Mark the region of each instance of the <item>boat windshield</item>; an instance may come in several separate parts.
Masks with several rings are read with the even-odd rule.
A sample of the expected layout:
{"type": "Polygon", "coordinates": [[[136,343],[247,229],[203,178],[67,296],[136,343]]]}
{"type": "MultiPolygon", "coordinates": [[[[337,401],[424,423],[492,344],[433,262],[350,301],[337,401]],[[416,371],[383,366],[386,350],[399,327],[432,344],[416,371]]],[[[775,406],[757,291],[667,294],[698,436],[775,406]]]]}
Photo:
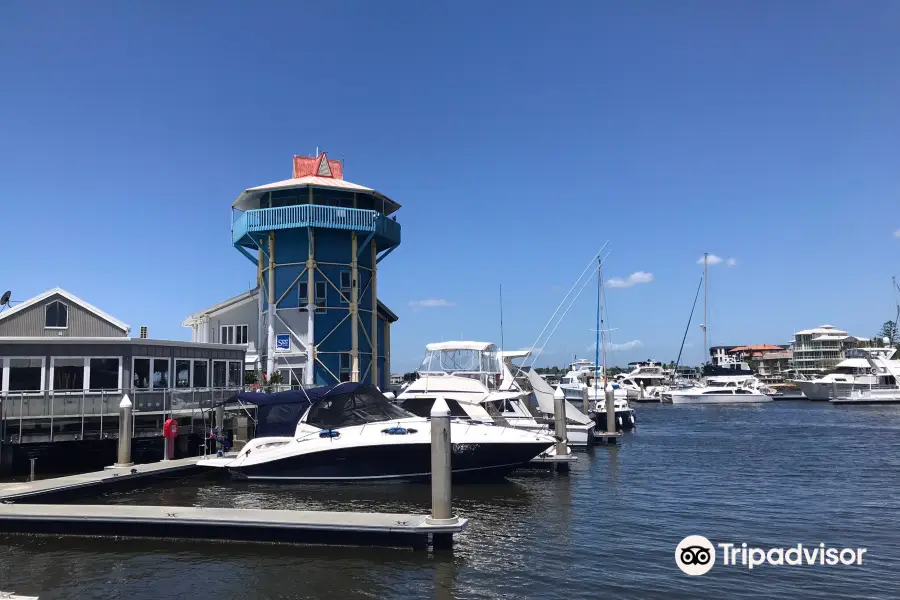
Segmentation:
{"type": "Polygon", "coordinates": [[[492,374],[501,372],[498,354],[495,347],[491,346],[486,350],[460,349],[445,349],[428,351],[418,371],[423,374],[477,374],[487,373],[492,374]]]}
{"type": "Polygon", "coordinates": [[[329,429],[354,426],[414,417],[414,415],[391,403],[376,389],[372,387],[361,387],[351,393],[334,395],[314,404],[310,409],[305,421],[309,425],[323,429],[329,429]]]}

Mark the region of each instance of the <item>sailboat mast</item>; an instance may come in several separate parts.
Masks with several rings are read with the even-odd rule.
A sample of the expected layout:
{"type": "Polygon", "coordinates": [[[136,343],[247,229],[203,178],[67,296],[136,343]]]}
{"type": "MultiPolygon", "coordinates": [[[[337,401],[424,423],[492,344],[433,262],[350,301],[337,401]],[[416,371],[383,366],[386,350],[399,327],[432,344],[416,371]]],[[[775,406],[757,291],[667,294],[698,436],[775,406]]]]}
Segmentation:
{"type": "Polygon", "coordinates": [[[602,260],[598,266],[598,310],[600,317],[599,335],[600,335],[602,350],[602,364],[604,376],[604,390],[608,381],[607,369],[605,321],[602,300],[603,296],[602,291],[602,282],[603,278],[602,273],[602,260]]]}
{"type": "Polygon", "coordinates": [[[597,397],[599,380],[598,373],[598,368],[600,364],[600,357],[601,325],[601,296],[602,274],[602,262],[598,259],[598,293],[597,300],[596,323],[596,336],[595,359],[595,370],[593,374],[595,397],[597,397]]]}
{"type": "Polygon", "coordinates": [[[708,340],[707,335],[708,329],[707,324],[708,320],[707,303],[707,289],[708,267],[708,253],[704,253],[704,273],[703,277],[704,293],[704,316],[703,320],[704,352],[704,361],[709,361],[708,340]]]}

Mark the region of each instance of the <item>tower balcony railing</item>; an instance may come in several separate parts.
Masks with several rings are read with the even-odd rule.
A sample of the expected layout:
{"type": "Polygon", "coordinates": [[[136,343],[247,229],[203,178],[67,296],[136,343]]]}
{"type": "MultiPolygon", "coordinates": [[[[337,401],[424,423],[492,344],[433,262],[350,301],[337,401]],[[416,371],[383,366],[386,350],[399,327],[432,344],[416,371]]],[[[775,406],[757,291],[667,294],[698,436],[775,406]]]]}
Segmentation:
{"type": "Polygon", "coordinates": [[[232,241],[234,245],[252,245],[251,233],[265,233],[276,230],[309,227],[337,229],[368,233],[372,233],[382,238],[382,241],[391,246],[400,244],[400,223],[374,210],[360,209],[315,205],[296,205],[289,206],[249,210],[241,214],[232,224],[232,241]]]}

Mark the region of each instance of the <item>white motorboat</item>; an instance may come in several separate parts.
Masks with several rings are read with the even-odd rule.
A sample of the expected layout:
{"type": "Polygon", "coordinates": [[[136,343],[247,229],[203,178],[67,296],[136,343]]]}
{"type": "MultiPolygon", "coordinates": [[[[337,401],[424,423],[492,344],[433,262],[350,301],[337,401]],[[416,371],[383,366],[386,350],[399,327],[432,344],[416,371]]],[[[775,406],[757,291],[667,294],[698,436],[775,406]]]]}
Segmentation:
{"type": "MultiPolygon", "coordinates": [[[[503,359],[494,344],[488,342],[452,341],[426,345],[426,355],[418,372],[419,377],[398,395],[397,400],[401,407],[416,415],[427,416],[438,395],[445,399],[454,417],[547,434],[551,433],[550,419],[546,419],[527,402],[532,390],[522,389],[510,369],[512,357],[527,356],[527,352],[504,353],[503,359]]],[[[569,446],[583,446],[593,443],[592,422],[585,415],[583,423],[574,418],[567,418],[567,438],[569,446]]]]}
{"type": "Polygon", "coordinates": [[[625,389],[629,399],[641,401],[660,401],[662,394],[668,391],[671,377],[661,365],[652,360],[641,362],[633,363],[634,368],[630,373],[617,375],[616,382],[625,389]]]}
{"type": "MultiPolygon", "coordinates": [[[[234,399],[258,406],[257,437],[246,444],[236,457],[200,460],[199,466],[227,469],[234,477],[253,480],[325,482],[336,481],[385,480],[420,481],[429,480],[431,469],[431,422],[426,418],[418,417],[389,402],[375,386],[354,383],[344,383],[332,386],[272,394],[242,393],[234,399]]],[[[556,444],[550,436],[523,430],[486,424],[451,421],[452,469],[454,480],[496,479],[527,463],[556,444]]]]}
{"type": "MultiPolygon", "coordinates": [[[[634,409],[630,407],[627,397],[623,395],[614,395],[614,406],[616,425],[617,430],[625,430],[634,429],[636,425],[636,420],[634,409]]],[[[597,394],[592,394],[592,417],[600,430],[606,431],[607,427],[607,409],[604,391],[600,388],[597,394]]],[[[610,384],[613,388],[615,393],[619,389],[617,384],[610,384]]]]}
{"type": "Polygon", "coordinates": [[[893,358],[896,352],[895,348],[885,347],[883,348],[853,348],[846,351],[844,360],[837,364],[833,370],[821,377],[813,379],[798,379],[793,381],[809,400],[830,400],[836,396],[848,396],[851,390],[874,386],[874,388],[895,386],[897,381],[889,368],[900,369],[900,361],[893,358]],[[876,359],[877,365],[870,364],[869,358],[876,359]]]}
{"type": "Polygon", "coordinates": [[[669,391],[667,395],[673,404],[744,404],[769,402],[773,401],[771,397],[755,389],[733,385],[729,386],[718,386],[712,387],[708,386],[669,391]]]}
{"type": "Polygon", "coordinates": [[[878,348],[862,349],[858,348],[846,351],[852,357],[848,360],[865,360],[869,368],[869,383],[856,382],[851,384],[843,383],[833,385],[834,394],[829,401],[834,404],[877,404],[900,403],[900,361],[892,360],[894,353],[892,348],[878,348]]]}

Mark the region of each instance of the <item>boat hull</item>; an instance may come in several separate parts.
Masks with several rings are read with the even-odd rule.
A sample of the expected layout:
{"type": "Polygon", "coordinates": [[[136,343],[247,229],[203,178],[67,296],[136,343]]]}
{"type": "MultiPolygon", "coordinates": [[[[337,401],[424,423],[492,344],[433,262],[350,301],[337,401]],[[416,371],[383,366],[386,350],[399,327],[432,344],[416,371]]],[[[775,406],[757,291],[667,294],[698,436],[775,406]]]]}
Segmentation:
{"type": "MultiPolygon", "coordinates": [[[[396,481],[429,481],[431,472],[431,446],[428,442],[407,444],[359,446],[338,448],[282,457],[267,462],[244,466],[235,461],[227,466],[232,475],[240,479],[295,482],[396,481]]],[[[532,460],[551,446],[545,442],[533,442],[452,444],[453,450],[451,462],[454,481],[473,481],[499,479],[532,460]]]]}
{"type": "Polygon", "coordinates": [[[691,404],[698,405],[707,404],[714,405],[737,404],[756,404],[769,402],[773,401],[771,397],[761,394],[749,394],[745,395],[727,394],[699,394],[695,395],[687,394],[672,394],[671,399],[672,404],[691,404]]]}

